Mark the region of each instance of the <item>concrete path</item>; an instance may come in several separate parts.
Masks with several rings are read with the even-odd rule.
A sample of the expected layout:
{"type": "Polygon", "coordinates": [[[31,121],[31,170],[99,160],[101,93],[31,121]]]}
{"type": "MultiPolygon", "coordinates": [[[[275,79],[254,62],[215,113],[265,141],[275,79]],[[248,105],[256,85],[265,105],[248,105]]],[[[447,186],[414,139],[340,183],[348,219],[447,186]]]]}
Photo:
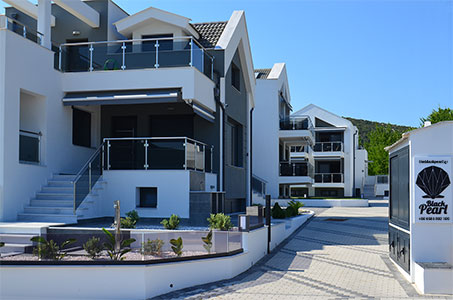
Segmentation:
{"type": "Polygon", "coordinates": [[[416,291],[398,272],[388,258],[387,229],[387,201],[371,201],[371,207],[363,208],[342,208],[316,209],[316,216],[293,235],[270,255],[246,272],[230,280],[218,282],[179,291],[159,297],[161,299],[301,299],[406,299],[422,298],[453,299],[449,297],[422,297],[416,291]]]}

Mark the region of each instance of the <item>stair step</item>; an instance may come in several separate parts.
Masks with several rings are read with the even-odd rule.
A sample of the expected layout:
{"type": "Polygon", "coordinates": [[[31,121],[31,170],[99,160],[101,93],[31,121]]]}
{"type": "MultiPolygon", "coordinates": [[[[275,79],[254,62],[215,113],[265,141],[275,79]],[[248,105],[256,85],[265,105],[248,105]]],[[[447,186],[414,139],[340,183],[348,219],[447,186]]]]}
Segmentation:
{"type": "Polygon", "coordinates": [[[23,253],[21,252],[7,252],[5,253],[0,253],[0,257],[4,257],[18,255],[23,253]]]}
{"type": "Polygon", "coordinates": [[[48,182],[48,186],[57,187],[73,187],[72,181],[54,180],[49,180],[48,182]]]}
{"type": "Polygon", "coordinates": [[[62,215],[64,214],[41,214],[23,213],[19,213],[18,216],[18,220],[21,221],[45,222],[66,223],[77,223],[77,216],[72,214],[62,215]]]}
{"type": "Polygon", "coordinates": [[[51,193],[72,194],[73,192],[73,187],[72,185],[70,186],[43,186],[41,192],[44,193],[51,193]]]}
{"type": "Polygon", "coordinates": [[[47,199],[32,199],[30,202],[30,206],[49,207],[73,207],[74,204],[73,199],[69,200],[48,199],[47,199]]]}
{"type": "Polygon", "coordinates": [[[4,234],[0,233],[0,241],[5,243],[22,244],[28,244],[33,243],[29,240],[33,237],[37,235],[21,234],[4,234]]]}
{"type": "Polygon", "coordinates": [[[52,200],[50,199],[63,200],[70,200],[74,197],[72,193],[48,193],[38,192],[40,193],[36,193],[36,199],[45,199],[52,200]]]}
{"type": "Polygon", "coordinates": [[[39,206],[27,206],[29,207],[25,207],[24,211],[25,213],[38,214],[58,214],[67,215],[73,213],[73,207],[63,207],[59,206],[59,207],[39,206]]]}
{"type": "Polygon", "coordinates": [[[68,175],[54,174],[52,178],[53,181],[73,181],[75,179],[76,175],[68,175]]]}

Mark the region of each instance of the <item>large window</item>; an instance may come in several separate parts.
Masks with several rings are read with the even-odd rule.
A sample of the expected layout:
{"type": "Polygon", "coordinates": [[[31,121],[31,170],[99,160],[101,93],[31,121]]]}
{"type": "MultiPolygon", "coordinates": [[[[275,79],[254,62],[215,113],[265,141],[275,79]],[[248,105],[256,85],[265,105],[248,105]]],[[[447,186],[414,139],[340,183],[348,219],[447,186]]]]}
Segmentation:
{"type": "Polygon", "coordinates": [[[242,125],[230,119],[227,123],[230,133],[230,165],[239,167],[243,167],[243,134],[242,125]]]}
{"type": "Polygon", "coordinates": [[[234,86],[239,92],[240,90],[240,69],[234,64],[231,65],[232,73],[231,71],[232,76],[231,80],[232,82],[232,86],[234,86]]]}
{"type": "MultiPolygon", "coordinates": [[[[166,40],[159,40],[159,51],[172,50],[173,50],[173,41],[172,39],[168,39],[166,40]]],[[[142,51],[147,52],[151,51],[155,51],[156,40],[152,40],[154,41],[143,41],[142,44],[142,51]]],[[[144,35],[143,34],[142,39],[155,39],[168,38],[172,38],[174,34],[161,34],[159,35],[144,35]]]]}
{"type": "Polygon", "coordinates": [[[73,108],[73,144],[75,145],[87,147],[91,147],[91,114],[88,112],[73,108]]]}

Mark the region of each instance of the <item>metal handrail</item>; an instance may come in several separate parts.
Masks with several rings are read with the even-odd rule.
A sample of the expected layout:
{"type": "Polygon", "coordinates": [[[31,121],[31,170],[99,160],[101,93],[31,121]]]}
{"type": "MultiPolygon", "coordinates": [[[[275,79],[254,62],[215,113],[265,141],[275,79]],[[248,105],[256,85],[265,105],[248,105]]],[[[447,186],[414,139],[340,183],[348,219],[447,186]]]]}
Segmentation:
{"type": "Polygon", "coordinates": [[[81,169],[76,175],[75,180],[74,178],[73,183],[79,179],[82,175],[85,170],[89,167],[90,163],[92,163],[94,159],[101,150],[102,152],[103,146],[104,148],[104,143],[102,143],[90,157],[83,167],[81,169]]]}
{"type": "Polygon", "coordinates": [[[24,130],[19,130],[20,133],[24,133],[29,135],[41,137],[42,135],[42,133],[40,132],[36,132],[24,130]]]}
{"type": "MultiPolygon", "coordinates": [[[[5,19],[5,23],[3,28],[8,29],[8,21],[14,24],[21,26],[23,29],[23,36],[26,37],[26,35],[29,31],[30,32],[37,35],[36,36],[40,39],[45,35],[37,30],[29,28],[29,27],[21,22],[11,18],[5,15],[0,15],[0,19],[4,18],[5,19]]],[[[0,28],[2,28],[1,25],[0,23],[0,28]]]]}
{"type": "Polygon", "coordinates": [[[127,137],[125,138],[104,138],[103,140],[104,142],[108,141],[119,140],[183,140],[187,139],[189,141],[199,144],[207,146],[209,146],[209,145],[199,141],[195,140],[191,138],[185,137],[127,137]]]}

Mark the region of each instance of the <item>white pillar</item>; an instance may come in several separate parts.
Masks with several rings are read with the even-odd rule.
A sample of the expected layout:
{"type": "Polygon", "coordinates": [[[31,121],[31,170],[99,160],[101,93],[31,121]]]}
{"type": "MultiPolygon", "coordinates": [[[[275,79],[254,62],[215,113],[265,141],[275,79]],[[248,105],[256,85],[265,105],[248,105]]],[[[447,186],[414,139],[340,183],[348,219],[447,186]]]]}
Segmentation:
{"type": "Polygon", "coordinates": [[[41,42],[41,45],[49,49],[51,49],[51,0],[38,0],[38,15],[37,30],[42,34],[43,34],[41,42]]]}

